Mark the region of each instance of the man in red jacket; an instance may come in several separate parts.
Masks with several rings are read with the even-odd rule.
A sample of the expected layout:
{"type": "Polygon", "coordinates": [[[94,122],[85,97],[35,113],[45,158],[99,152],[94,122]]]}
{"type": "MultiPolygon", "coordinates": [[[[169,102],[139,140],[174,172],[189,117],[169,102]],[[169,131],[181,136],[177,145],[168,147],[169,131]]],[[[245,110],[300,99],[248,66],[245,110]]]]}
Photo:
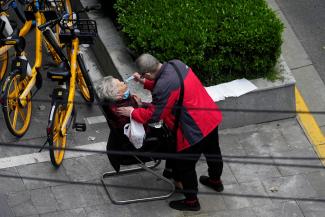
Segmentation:
{"type": "Polygon", "coordinates": [[[177,177],[174,178],[182,182],[185,199],[170,202],[170,207],[179,210],[185,210],[196,211],[200,210],[200,205],[197,197],[198,187],[197,177],[195,169],[196,164],[203,152],[207,160],[209,176],[200,176],[200,182],[204,185],[210,187],[219,192],[223,191],[223,185],[220,178],[223,170],[223,163],[219,145],[218,130],[218,126],[222,120],[222,114],[215,103],[208,94],[204,87],[191,68],[179,60],[172,60],[161,64],[156,58],[149,54],[143,54],[135,61],[140,71],[134,74],[136,80],[144,84],[144,88],[152,91],[152,103],[146,108],[139,108],[125,107],[118,108],[117,112],[122,115],[129,116],[132,110],[131,117],[142,124],[163,120],[170,130],[174,130],[176,105],[179,98],[181,83],[174,67],[178,68],[184,83],[184,94],[182,106],[180,114],[178,128],[176,133],[177,139],[177,144],[174,150],[179,153],[181,158],[174,161],[173,166],[173,172],[177,177]],[[192,156],[186,158],[187,154],[192,156]]]}

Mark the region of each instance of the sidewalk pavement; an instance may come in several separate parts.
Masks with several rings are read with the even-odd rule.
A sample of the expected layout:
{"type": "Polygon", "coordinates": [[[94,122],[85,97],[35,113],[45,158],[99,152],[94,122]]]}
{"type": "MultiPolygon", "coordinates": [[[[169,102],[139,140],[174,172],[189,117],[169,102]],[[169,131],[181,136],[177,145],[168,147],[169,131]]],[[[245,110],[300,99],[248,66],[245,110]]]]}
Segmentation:
{"type": "MultiPolygon", "coordinates": [[[[232,129],[220,130],[220,142],[225,164],[222,178],[225,186],[224,193],[217,193],[199,184],[199,196],[202,208],[200,212],[179,212],[168,207],[168,201],[182,197],[179,193],[166,200],[125,205],[115,205],[111,203],[100,183],[101,174],[112,169],[105,155],[94,155],[65,159],[63,164],[58,170],[54,170],[49,162],[38,163],[8,168],[0,170],[0,174],[9,175],[15,175],[22,178],[0,178],[0,202],[5,198],[11,209],[12,216],[45,217],[64,216],[69,217],[76,216],[80,217],[159,216],[163,217],[167,216],[232,217],[307,217],[324,216],[325,208],[325,173],[323,167],[303,130],[296,118],[232,129]],[[25,176],[73,181],[78,182],[96,183],[99,185],[70,184],[29,180],[25,176]]],[[[310,62],[302,47],[274,1],[270,1],[270,5],[275,8],[286,24],[285,41],[283,48],[284,56],[297,79],[297,84],[305,97],[304,85],[301,71],[310,69],[310,62]]],[[[141,194],[155,194],[155,191],[145,191],[135,192],[126,186],[141,187],[165,188],[162,184],[146,173],[140,173],[121,177],[111,181],[112,184],[118,184],[126,188],[115,188],[114,195],[121,199],[141,194]]],[[[101,38],[109,47],[116,49],[113,53],[106,51],[114,58],[129,58],[123,56],[123,45],[109,19],[98,13],[88,15],[96,18],[101,38]]],[[[92,76],[93,80],[98,80],[101,76],[90,52],[87,57],[92,72],[97,71],[92,76]]],[[[202,159],[197,166],[198,176],[206,173],[206,164],[202,159]]],[[[108,127],[104,124],[89,125],[86,127],[104,130],[108,127]]],[[[81,2],[91,5],[95,0],[85,0],[81,2]]],[[[119,65],[123,69],[130,69],[134,66],[119,65]]],[[[73,140],[78,137],[78,133],[72,133],[73,140]]],[[[123,78],[129,75],[125,74],[123,78]]]]}

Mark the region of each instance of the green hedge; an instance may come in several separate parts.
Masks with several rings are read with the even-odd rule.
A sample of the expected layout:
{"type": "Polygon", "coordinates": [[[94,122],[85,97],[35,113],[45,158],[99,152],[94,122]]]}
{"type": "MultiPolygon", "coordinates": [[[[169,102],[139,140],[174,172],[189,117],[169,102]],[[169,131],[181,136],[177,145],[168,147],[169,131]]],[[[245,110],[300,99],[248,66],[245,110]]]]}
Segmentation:
{"type": "Polygon", "coordinates": [[[146,52],[153,54],[162,61],[176,58],[180,59],[192,67],[206,86],[244,77],[250,79],[262,77],[270,78],[275,77],[276,73],[273,69],[280,54],[280,49],[282,42],[281,36],[283,29],[283,25],[264,0],[139,0],[117,0],[115,7],[118,14],[118,21],[128,39],[128,45],[137,55],[146,52]]]}

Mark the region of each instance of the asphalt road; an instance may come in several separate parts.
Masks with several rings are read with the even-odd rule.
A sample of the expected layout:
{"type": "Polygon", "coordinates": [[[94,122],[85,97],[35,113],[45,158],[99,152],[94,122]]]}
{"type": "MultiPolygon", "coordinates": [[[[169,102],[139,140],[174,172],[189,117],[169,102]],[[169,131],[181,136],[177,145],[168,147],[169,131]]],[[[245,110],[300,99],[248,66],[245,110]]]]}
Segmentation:
{"type": "Polygon", "coordinates": [[[310,58],[324,83],[325,81],[325,0],[275,0],[286,17],[292,28],[295,32],[298,38],[302,44],[310,58]]]}

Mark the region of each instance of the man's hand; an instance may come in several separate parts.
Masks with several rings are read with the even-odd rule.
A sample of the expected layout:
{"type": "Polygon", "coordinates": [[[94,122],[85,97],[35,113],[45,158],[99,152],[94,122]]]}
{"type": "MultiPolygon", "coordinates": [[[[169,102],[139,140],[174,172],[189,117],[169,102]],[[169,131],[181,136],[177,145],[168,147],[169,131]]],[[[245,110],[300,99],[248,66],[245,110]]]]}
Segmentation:
{"type": "Polygon", "coordinates": [[[134,80],[142,84],[144,84],[145,80],[145,79],[140,77],[142,76],[137,72],[135,72],[134,74],[133,72],[134,80]]]}
{"type": "Polygon", "coordinates": [[[136,102],[138,106],[138,107],[142,107],[143,103],[142,104],[141,98],[136,95],[132,95],[133,98],[136,102]]]}
{"type": "Polygon", "coordinates": [[[133,107],[120,107],[116,109],[117,113],[117,114],[128,117],[130,117],[131,113],[134,109],[133,107]]]}

